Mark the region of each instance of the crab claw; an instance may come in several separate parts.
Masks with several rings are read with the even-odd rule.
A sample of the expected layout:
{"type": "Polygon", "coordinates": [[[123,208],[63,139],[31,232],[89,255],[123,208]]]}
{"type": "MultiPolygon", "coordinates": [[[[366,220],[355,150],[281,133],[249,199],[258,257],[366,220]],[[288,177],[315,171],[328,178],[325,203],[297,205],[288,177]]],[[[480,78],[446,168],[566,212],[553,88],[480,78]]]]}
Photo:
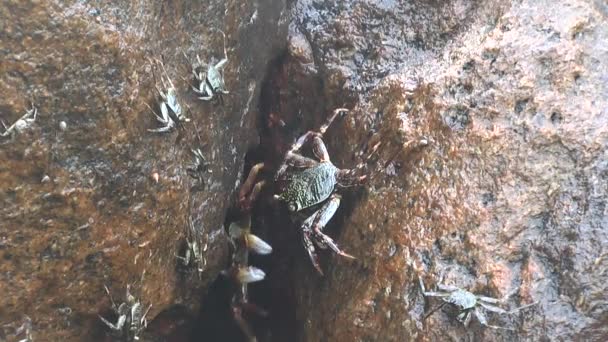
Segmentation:
{"type": "Polygon", "coordinates": [[[244,284],[260,281],[265,278],[265,272],[258,268],[251,266],[246,267],[239,267],[233,275],[237,282],[244,284]]]}
{"type": "Polygon", "coordinates": [[[250,233],[250,224],[251,226],[250,216],[248,216],[244,219],[236,222],[232,222],[229,227],[229,235],[231,239],[236,240],[243,241],[247,249],[257,254],[264,255],[270,254],[272,251],[272,247],[266,242],[254,234],[250,233]]]}
{"type": "Polygon", "coordinates": [[[262,239],[253,234],[245,234],[244,238],[247,248],[253,252],[257,254],[264,255],[270,254],[272,251],[272,247],[262,239]]]}

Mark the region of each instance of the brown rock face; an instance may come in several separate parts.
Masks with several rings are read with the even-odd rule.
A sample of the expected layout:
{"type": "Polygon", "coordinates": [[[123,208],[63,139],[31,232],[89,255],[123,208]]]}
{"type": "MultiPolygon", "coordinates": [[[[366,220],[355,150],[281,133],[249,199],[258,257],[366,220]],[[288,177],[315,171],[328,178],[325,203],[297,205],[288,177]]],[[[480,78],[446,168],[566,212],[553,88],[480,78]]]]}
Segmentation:
{"type": "MultiPolygon", "coordinates": [[[[447,1],[344,1],[336,2],[303,0],[294,5],[287,56],[268,92],[275,102],[268,112],[280,111],[292,137],[319,125],[333,108],[344,106],[353,108],[349,116],[329,129],[326,140],[333,162],[339,167],[354,167],[377,141],[384,142],[366,167],[372,178],[364,189],[347,189],[341,208],[326,230],[344,250],[358,258],[353,262],[328,253],[322,255],[325,277],[318,277],[294,232],[290,239],[271,241],[277,255],[288,254],[283,265],[275,265],[268,278],[274,293],[287,299],[275,306],[294,305],[297,330],[291,337],[301,341],[508,340],[604,340],[608,334],[607,273],[608,117],[608,51],[608,8],[599,1],[447,1]],[[419,278],[433,291],[438,283],[454,285],[481,295],[499,298],[513,294],[499,306],[508,309],[538,301],[537,305],[510,316],[487,312],[488,323],[513,330],[486,329],[474,318],[466,330],[447,306],[423,320],[424,315],[442,302],[437,298],[424,298],[418,285],[419,278]],[[405,142],[424,137],[431,143],[423,149],[399,150],[405,142]]],[[[298,228],[281,221],[257,218],[260,226],[269,226],[270,236],[298,228]]]]}
{"type": "Polygon", "coordinates": [[[260,341],[553,340],[605,340],[608,333],[608,205],[608,7],[599,0],[456,1],[290,1],[266,0],[258,1],[130,1],[108,2],[58,1],[6,1],[0,4],[0,119],[10,127],[34,104],[38,111],[36,120],[0,140],[0,342],[29,338],[44,341],[113,340],[97,315],[114,319],[104,284],[118,303],[125,301],[126,286],[145,307],[152,304],[143,340],[187,340],[202,295],[228,262],[228,244],[222,223],[242,178],[243,157],[260,132],[260,146],[248,159],[276,164],[294,137],[321,124],[334,107],[352,108],[348,116],[335,122],[324,137],[333,163],[343,169],[361,164],[370,177],[364,187],[341,189],[342,206],[324,231],[357,260],[352,261],[321,250],[322,278],[315,272],[302,245],[295,220],[269,200],[269,188],[254,207],[253,230],[274,247],[272,257],[251,257],[252,262],[267,272],[267,279],[250,287],[251,301],[270,311],[268,319],[249,318],[260,341]],[[455,319],[457,312],[448,305],[425,318],[442,300],[422,296],[419,279],[432,291],[439,283],[457,286],[480,295],[507,299],[499,306],[508,309],[531,303],[537,304],[511,316],[487,312],[488,323],[511,330],[484,328],[475,316],[467,329],[455,319]],[[191,65],[199,54],[203,62],[215,63],[223,56],[222,36],[216,29],[225,31],[228,61],[223,73],[228,91],[223,103],[199,101],[193,91],[191,65]],[[188,121],[166,134],[147,131],[160,126],[148,106],[159,113],[158,90],[164,76],[171,78],[188,121]],[[200,148],[209,164],[203,186],[188,175],[192,148],[200,148]],[[178,258],[194,240],[202,252],[198,267],[182,266],[178,258]],[[408,142],[425,138],[430,145],[412,149],[408,142]],[[262,88],[269,61],[275,62],[262,88]]]}
{"type": "Polygon", "coordinates": [[[0,313],[0,340],[24,339],[29,332],[35,341],[83,340],[100,339],[106,334],[97,314],[111,319],[110,301],[102,286],[107,285],[117,303],[124,301],[126,286],[146,307],[152,303],[148,321],[176,303],[197,311],[201,292],[227,263],[227,244],[222,226],[225,212],[240,178],[243,158],[249,144],[255,142],[255,115],[261,82],[268,62],[284,47],[287,28],[284,0],[255,2],[229,1],[142,1],[99,2],[65,1],[6,1],[0,4],[0,92],[0,118],[8,127],[33,104],[39,109],[35,122],[20,132],[0,138],[0,313]],[[193,82],[190,63],[199,55],[204,62],[217,62],[222,56],[222,37],[215,29],[224,30],[229,60],[224,72],[228,94],[223,105],[198,100],[189,85],[193,82]],[[176,86],[178,99],[191,122],[168,133],[150,133],[159,125],[147,105],[159,113],[157,86],[161,86],[162,69],[153,60],[163,60],[167,75],[176,86]],[[184,253],[187,238],[196,240],[203,251],[201,265],[205,266],[200,279],[195,268],[180,268],[176,255],[184,253]],[[185,170],[192,159],[190,148],[201,148],[209,164],[203,191],[185,170]]]}

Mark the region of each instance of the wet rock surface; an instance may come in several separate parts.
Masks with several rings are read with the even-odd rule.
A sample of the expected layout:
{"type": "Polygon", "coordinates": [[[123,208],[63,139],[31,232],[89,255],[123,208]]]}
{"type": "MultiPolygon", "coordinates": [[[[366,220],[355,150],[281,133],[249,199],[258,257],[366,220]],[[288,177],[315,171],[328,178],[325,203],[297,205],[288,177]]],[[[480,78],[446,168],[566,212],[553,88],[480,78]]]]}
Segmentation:
{"type": "Polygon", "coordinates": [[[255,121],[261,84],[269,61],[283,48],[288,27],[284,1],[241,2],[237,1],[106,2],[80,1],[10,1],[0,4],[0,91],[0,119],[10,126],[33,104],[39,109],[36,121],[23,131],[0,138],[0,291],[0,340],[19,340],[30,334],[34,340],[94,340],[110,339],[97,314],[113,320],[110,301],[103,288],[106,284],[118,304],[125,300],[126,286],[147,307],[150,303],[149,322],[159,315],[161,322],[151,329],[160,339],[185,328],[179,323],[197,312],[203,292],[228,261],[228,247],[223,226],[225,213],[239,181],[247,146],[256,143],[255,121]],[[222,36],[215,29],[224,30],[229,60],[224,72],[228,94],[223,105],[198,100],[192,90],[191,64],[198,54],[204,62],[217,62],[222,56],[222,36]],[[163,61],[168,77],[174,82],[185,114],[192,121],[165,134],[147,132],[159,126],[148,106],[160,114],[157,88],[165,74],[156,59],[163,61]],[[187,175],[186,169],[192,160],[190,148],[201,148],[210,168],[204,175],[205,188],[187,175]],[[200,263],[204,270],[200,276],[195,268],[182,267],[175,255],[183,255],[188,240],[197,242],[203,252],[200,263]],[[175,310],[179,320],[169,318],[175,310]]]}
{"type": "Polygon", "coordinates": [[[259,292],[259,298],[280,296],[281,300],[267,303],[279,322],[265,340],[336,341],[472,340],[604,340],[608,333],[607,280],[607,229],[608,121],[607,84],[608,9],[599,1],[493,1],[479,2],[343,1],[339,3],[301,0],[294,5],[289,37],[289,50],[265,94],[273,99],[264,111],[280,114],[286,125],[281,131],[271,130],[265,134],[286,145],[305,130],[318,127],[333,108],[345,106],[353,109],[347,118],[332,125],[325,138],[333,162],[339,167],[355,167],[378,141],[384,142],[366,166],[372,177],[364,189],[346,189],[341,208],[326,229],[345,251],[358,258],[354,262],[325,252],[322,256],[325,277],[318,276],[304,252],[296,228],[285,215],[261,208],[256,230],[275,247],[274,256],[282,260],[267,261],[269,293],[259,292]],[[537,305],[510,316],[487,312],[488,323],[512,330],[485,329],[474,317],[467,330],[453,317],[454,311],[443,307],[424,320],[423,316],[441,303],[439,298],[423,298],[418,283],[421,278],[429,291],[440,283],[457,286],[481,295],[500,298],[510,295],[500,306],[507,310],[537,301],[537,305]],[[402,148],[404,143],[424,137],[431,143],[423,149],[402,148]],[[292,317],[296,332],[283,331],[292,317]]]}

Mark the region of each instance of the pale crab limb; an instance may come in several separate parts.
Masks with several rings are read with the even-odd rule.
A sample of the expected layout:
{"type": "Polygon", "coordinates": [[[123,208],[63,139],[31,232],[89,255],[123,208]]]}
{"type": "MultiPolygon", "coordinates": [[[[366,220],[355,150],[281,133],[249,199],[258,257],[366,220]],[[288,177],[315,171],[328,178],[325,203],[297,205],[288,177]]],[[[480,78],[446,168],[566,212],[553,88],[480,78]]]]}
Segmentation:
{"type": "Polygon", "coordinates": [[[488,324],[486,316],[480,311],[476,309],[473,312],[475,316],[483,326],[495,329],[503,330],[514,331],[515,329],[508,328],[494,325],[488,324]]]}
{"type": "MultiPolygon", "coordinates": [[[[318,132],[313,131],[309,131],[303,135],[299,138],[297,140],[287,152],[286,156],[294,153],[300,150],[300,149],[311,137],[316,136],[321,137],[326,132],[328,128],[335,119],[339,114],[348,112],[348,109],[343,108],[335,109],[331,117],[321,127],[318,132]]],[[[285,162],[277,171],[275,176],[275,180],[279,179],[286,170],[288,166],[285,162]]]]}
{"type": "Polygon", "coordinates": [[[463,290],[453,285],[437,284],[437,288],[442,291],[453,292],[460,290],[463,290]]]}
{"type": "MultiPolygon", "coordinates": [[[[246,224],[245,225],[237,222],[232,222],[229,227],[229,233],[230,237],[234,240],[241,241],[249,251],[253,252],[260,255],[266,255],[272,253],[272,247],[266,242],[257,236],[250,232],[250,226],[246,224]]],[[[250,220],[246,221],[250,224],[250,220]]]]}
{"type": "Polygon", "coordinates": [[[113,300],[113,298],[109,290],[106,285],[104,285],[104,289],[109,297],[112,305],[113,310],[117,310],[118,308],[113,300]]]}
{"type": "Polygon", "coordinates": [[[98,315],[99,317],[102,321],[104,323],[111,329],[118,332],[122,330],[126,321],[126,316],[124,315],[120,315],[118,320],[116,324],[114,324],[110,322],[100,315],[98,315]]]}
{"type": "MultiPolygon", "coordinates": [[[[458,318],[460,318],[462,319],[462,323],[466,329],[469,325],[472,317],[471,312],[471,310],[467,310],[462,312],[458,315],[458,318]],[[463,315],[464,315],[463,319],[461,318],[462,316],[463,315]]],[[[477,312],[477,310],[473,308],[474,312],[477,312]]]]}
{"type": "Polygon", "coordinates": [[[26,111],[26,113],[19,119],[9,127],[7,129],[7,127],[3,121],[2,124],[4,126],[5,132],[1,133],[0,134],[1,137],[5,137],[9,135],[12,131],[16,129],[19,130],[20,128],[19,126],[24,124],[25,123],[27,124],[35,121],[37,116],[37,109],[32,103],[32,108],[26,111]],[[29,117],[33,115],[33,119],[29,117]]]}
{"type": "Polygon", "coordinates": [[[423,293],[424,296],[427,297],[446,297],[450,296],[450,293],[436,292],[432,292],[426,291],[425,287],[423,283],[422,279],[419,278],[419,284],[423,293]]]}
{"type": "Polygon", "coordinates": [[[202,95],[203,94],[210,94],[207,96],[199,96],[198,98],[201,100],[208,101],[212,99],[213,97],[213,92],[211,87],[206,83],[205,83],[203,87],[203,91],[199,93],[202,95]]]}
{"type": "Polygon", "coordinates": [[[502,314],[513,314],[518,312],[522,310],[538,304],[537,302],[536,302],[519,307],[508,311],[493,305],[487,304],[480,300],[479,303],[480,305],[489,311],[502,314]]]}

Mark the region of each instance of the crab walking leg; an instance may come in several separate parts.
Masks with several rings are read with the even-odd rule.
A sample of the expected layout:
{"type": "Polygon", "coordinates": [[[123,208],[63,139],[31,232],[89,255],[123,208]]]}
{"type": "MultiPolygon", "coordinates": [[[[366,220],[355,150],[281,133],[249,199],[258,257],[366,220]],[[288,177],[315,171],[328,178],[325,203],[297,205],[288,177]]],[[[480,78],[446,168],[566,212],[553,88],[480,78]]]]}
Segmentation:
{"type": "Polygon", "coordinates": [[[289,166],[292,166],[298,168],[310,168],[315,166],[319,163],[318,162],[310,158],[305,157],[295,153],[289,153],[286,157],[285,163],[289,166]]]}
{"type": "MultiPolygon", "coordinates": [[[[288,151],[286,155],[294,154],[295,152],[299,151],[302,146],[312,137],[316,136],[321,138],[331,124],[339,114],[348,112],[348,109],[343,108],[339,108],[334,110],[332,116],[328,119],[326,123],[322,125],[318,132],[313,131],[309,131],[300,137],[292,146],[288,151]]],[[[287,164],[283,164],[277,172],[275,176],[275,180],[279,178],[287,169],[287,164]]]]}
{"type": "MultiPolygon", "coordinates": [[[[241,187],[239,194],[239,202],[242,208],[244,204],[251,204],[251,202],[247,203],[247,195],[253,192],[256,179],[257,179],[260,172],[264,170],[266,164],[262,163],[258,163],[252,167],[249,173],[247,178],[241,187]]],[[[251,196],[248,197],[251,198],[251,196]]]]}
{"type": "Polygon", "coordinates": [[[308,253],[312,263],[315,268],[319,273],[320,275],[324,275],[324,274],[319,264],[319,259],[317,254],[311,237],[312,233],[313,232],[309,229],[311,228],[307,228],[303,230],[303,242],[304,246],[308,253]]]}
{"type": "Polygon", "coordinates": [[[312,223],[312,231],[315,239],[318,243],[329,247],[337,254],[348,258],[355,259],[354,257],[340,250],[336,243],[328,236],[321,232],[323,229],[336,212],[340,204],[341,196],[334,193],[325,204],[318,210],[317,214],[312,223]]]}
{"type": "Polygon", "coordinates": [[[319,135],[315,135],[313,138],[312,145],[313,152],[316,157],[322,162],[328,162],[330,161],[330,157],[326,147],[324,143],[319,135]]]}
{"type": "Polygon", "coordinates": [[[427,297],[446,297],[450,296],[450,293],[432,292],[426,291],[423,281],[419,277],[419,284],[424,296],[427,297]]]}
{"type": "Polygon", "coordinates": [[[529,307],[533,306],[537,304],[537,302],[536,302],[519,307],[509,311],[503,309],[496,306],[485,303],[483,301],[479,301],[479,304],[486,309],[493,312],[503,314],[513,314],[518,312],[529,307]]]}
{"type": "Polygon", "coordinates": [[[486,316],[480,311],[476,309],[472,311],[475,316],[483,326],[495,329],[505,330],[514,331],[514,329],[488,324],[486,316]]]}

